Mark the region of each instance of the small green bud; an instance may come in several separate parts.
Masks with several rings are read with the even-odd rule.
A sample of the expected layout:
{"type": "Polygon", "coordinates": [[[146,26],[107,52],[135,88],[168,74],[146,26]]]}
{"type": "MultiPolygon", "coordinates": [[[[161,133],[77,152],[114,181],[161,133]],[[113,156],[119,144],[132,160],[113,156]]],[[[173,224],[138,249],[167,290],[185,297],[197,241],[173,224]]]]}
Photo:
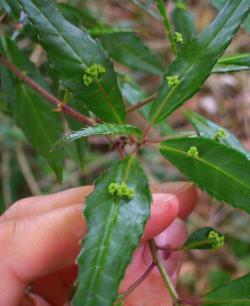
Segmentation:
{"type": "Polygon", "coordinates": [[[93,78],[97,78],[98,76],[98,68],[96,64],[95,64],[91,66],[87,68],[86,67],[85,74],[86,74],[93,77],[93,78]]]}
{"type": "Polygon", "coordinates": [[[90,76],[86,74],[84,74],[83,79],[85,85],[88,86],[93,82],[93,77],[90,76]]]}
{"type": "Polygon", "coordinates": [[[175,32],[175,34],[174,38],[176,42],[183,44],[184,43],[182,34],[178,32],[175,32]]]}
{"type": "Polygon", "coordinates": [[[227,133],[223,128],[219,128],[215,134],[214,136],[215,140],[219,141],[227,137],[227,133]]]}
{"type": "Polygon", "coordinates": [[[131,199],[133,198],[135,194],[134,190],[130,188],[123,182],[121,185],[117,183],[110,183],[109,187],[108,185],[108,190],[110,194],[115,195],[118,197],[125,197],[129,199],[131,199]]]}
{"type": "Polygon", "coordinates": [[[135,194],[134,190],[133,190],[129,188],[126,196],[127,196],[128,199],[133,199],[135,195],[135,194]]]}
{"type": "Polygon", "coordinates": [[[118,193],[118,195],[122,197],[122,196],[126,196],[129,188],[128,187],[124,182],[120,185],[118,193]]]}
{"type": "Polygon", "coordinates": [[[188,150],[187,154],[188,156],[194,158],[198,158],[199,157],[199,153],[197,148],[193,146],[188,150]]]}
{"type": "Polygon", "coordinates": [[[176,5],[177,8],[183,10],[187,10],[187,5],[183,2],[179,1],[176,5]]]}
{"type": "Polygon", "coordinates": [[[208,237],[209,240],[211,240],[212,246],[213,249],[216,250],[222,247],[223,247],[224,243],[224,237],[223,235],[219,235],[218,233],[214,231],[210,231],[208,237]]]}
{"type": "Polygon", "coordinates": [[[92,83],[94,79],[98,79],[100,76],[100,74],[102,74],[106,72],[106,71],[105,67],[99,64],[94,64],[86,68],[83,76],[84,84],[87,86],[92,83]]]}
{"type": "Polygon", "coordinates": [[[101,73],[105,73],[106,71],[105,67],[99,64],[97,66],[97,70],[99,74],[101,73]]]}
{"type": "Polygon", "coordinates": [[[167,76],[166,78],[168,85],[170,88],[178,86],[180,83],[179,77],[177,75],[175,76],[167,76]]]}
{"type": "Polygon", "coordinates": [[[117,194],[117,193],[119,189],[119,184],[115,183],[110,183],[108,187],[108,190],[111,195],[113,195],[117,194]]]}

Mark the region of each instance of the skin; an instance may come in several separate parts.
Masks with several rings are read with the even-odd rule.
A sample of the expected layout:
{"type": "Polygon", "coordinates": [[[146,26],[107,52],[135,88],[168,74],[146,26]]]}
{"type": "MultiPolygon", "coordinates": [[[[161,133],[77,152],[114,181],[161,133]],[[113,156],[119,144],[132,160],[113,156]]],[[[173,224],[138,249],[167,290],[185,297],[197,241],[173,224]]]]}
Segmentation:
{"type": "MultiPolygon", "coordinates": [[[[77,275],[76,257],[80,249],[79,242],[87,231],[86,222],[82,216],[83,200],[93,190],[92,186],[75,188],[51,195],[31,197],[17,202],[0,217],[0,273],[1,277],[0,286],[0,305],[11,306],[62,306],[66,304],[72,290],[72,285],[77,275]],[[31,290],[26,289],[32,284],[31,290]]],[[[178,183],[173,185],[167,184],[153,187],[153,204],[151,208],[151,215],[146,225],[144,234],[139,247],[134,253],[132,261],[127,270],[119,291],[123,292],[144,273],[153,260],[147,245],[149,239],[155,238],[159,246],[168,246],[175,247],[182,244],[186,238],[186,231],[184,221],[179,218],[185,219],[194,207],[197,201],[197,196],[194,186],[188,183],[178,183]]],[[[144,282],[131,293],[124,304],[126,306],[169,306],[173,304],[156,267],[154,269],[144,282]]],[[[160,251],[160,255],[165,266],[174,283],[176,283],[181,264],[182,253],[176,251],[170,255],[160,251]]]]}

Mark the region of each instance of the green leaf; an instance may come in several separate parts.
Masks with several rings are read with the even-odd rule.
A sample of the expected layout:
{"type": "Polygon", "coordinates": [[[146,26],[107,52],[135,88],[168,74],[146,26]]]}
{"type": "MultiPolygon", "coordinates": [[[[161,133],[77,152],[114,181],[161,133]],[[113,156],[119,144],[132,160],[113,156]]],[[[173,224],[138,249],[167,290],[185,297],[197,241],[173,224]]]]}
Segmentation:
{"type": "Polygon", "coordinates": [[[250,160],[250,152],[244,148],[242,144],[240,142],[231,132],[217,124],[196,113],[192,111],[186,111],[185,114],[186,117],[196,130],[200,136],[206,137],[207,138],[214,139],[239,151],[246,155],[250,160]]]}
{"type": "MultiPolygon", "coordinates": [[[[39,153],[45,158],[56,173],[60,181],[62,177],[63,163],[63,158],[62,154],[55,153],[50,153],[50,150],[55,142],[59,138],[62,133],[62,125],[59,115],[52,111],[52,107],[47,103],[48,102],[29,87],[18,80],[6,70],[5,72],[8,77],[9,83],[6,89],[8,100],[15,122],[22,130],[29,141],[39,153]]],[[[25,71],[28,76],[48,90],[48,86],[40,73],[36,68],[23,54],[10,39],[2,37],[0,46],[4,55],[10,59],[20,70],[25,71]]]]}
{"type": "Polygon", "coordinates": [[[210,227],[205,227],[200,229],[199,229],[190,235],[186,242],[185,243],[182,248],[186,250],[205,249],[218,249],[223,246],[224,242],[224,235],[223,235],[214,229],[210,227]]]}
{"type": "Polygon", "coordinates": [[[21,11],[19,6],[16,0],[0,0],[0,8],[1,8],[5,11],[10,15],[13,16],[17,19],[19,18],[21,11]]]}
{"type": "Polygon", "coordinates": [[[96,27],[100,24],[98,20],[93,17],[86,7],[82,8],[77,7],[79,6],[74,6],[67,3],[57,3],[57,5],[60,11],[65,18],[75,25],[79,27],[80,26],[84,26],[87,28],[91,28],[96,27]]]}
{"type": "MultiPolygon", "coordinates": [[[[74,142],[73,149],[75,146],[75,150],[76,154],[74,155],[73,153],[73,156],[77,157],[75,159],[75,160],[80,166],[82,170],[84,167],[85,159],[86,155],[86,151],[87,143],[86,139],[79,139],[74,142]]],[[[69,126],[72,132],[73,131],[78,130],[82,128],[82,124],[74,119],[75,118],[68,117],[67,120],[69,126]]],[[[77,108],[73,106],[78,103],[76,102],[78,101],[71,101],[71,106],[76,109],[77,108]]]]}
{"type": "Polygon", "coordinates": [[[85,212],[88,225],[88,233],[84,241],[84,245],[78,259],[79,270],[78,281],[78,288],[73,301],[74,306],[112,306],[117,297],[117,292],[120,282],[124,276],[125,270],[131,260],[133,252],[137,246],[143,233],[144,227],[149,215],[151,199],[150,192],[147,179],[137,160],[132,157],[127,157],[102,175],[97,181],[95,185],[95,191],[88,197],[85,212]],[[116,195],[112,195],[109,191],[111,183],[123,184],[123,182],[134,191],[134,197],[130,199],[116,195]]]}
{"type": "Polygon", "coordinates": [[[170,65],[164,77],[163,83],[160,89],[158,96],[152,106],[150,117],[151,124],[159,122],[163,120],[179,107],[199,90],[201,86],[210,74],[213,67],[224,52],[227,47],[236,33],[241,23],[246,17],[250,8],[250,0],[236,0],[232,1],[228,1],[224,8],[206,30],[186,44],[178,56],[170,65]]]}
{"type": "Polygon", "coordinates": [[[80,10],[68,5],[60,4],[59,8],[63,11],[63,13],[69,20],[73,20],[76,24],[85,26],[88,30],[91,36],[98,37],[106,50],[108,51],[112,58],[118,62],[135,70],[140,70],[150,73],[160,75],[163,73],[163,69],[160,58],[134,33],[132,29],[128,28],[112,27],[102,23],[85,10],[80,10]]]}
{"type": "Polygon", "coordinates": [[[90,32],[91,36],[98,36],[114,34],[129,33],[133,33],[134,31],[133,29],[124,27],[114,27],[106,26],[102,25],[100,28],[100,26],[89,29],[89,34],[90,32]]]}
{"type": "Polygon", "coordinates": [[[250,70],[250,53],[245,53],[243,54],[231,55],[220,58],[215,66],[212,71],[214,73],[224,73],[237,72],[241,71],[250,70]]]}
{"type": "Polygon", "coordinates": [[[188,41],[195,35],[196,35],[195,22],[194,17],[191,12],[190,13],[185,2],[181,0],[176,3],[174,9],[172,13],[172,17],[175,28],[176,31],[182,34],[184,41],[184,43],[188,41]]]}
{"type": "Polygon", "coordinates": [[[142,133],[140,129],[135,126],[129,125],[122,125],[103,123],[105,124],[100,124],[92,127],[88,127],[84,128],[79,131],[72,132],[72,133],[66,136],[61,139],[54,145],[53,150],[56,150],[67,144],[68,144],[81,138],[97,135],[118,135],[129,136],[133,135],[139,138],[139,140],[142,136],[142,133]]]}
{"type": "Polygon", "coordinates": [[[163,66],[160,59],[136,34],[132,33],[113,33],[99,36],[100,39],[105,49],[107,49],[112,58],[118,62],[135,70],[141,70],[150,73],[158,75],[162,75],[163,71],[163,66]]]}
{"type": "MultiPolygon", "coordinates": [[[[120,73],[119,74],[118,81],[119,87],[121,91],[123,96],[128,103],[129,105],[133,106],[143,101],[148,97],[147,93],[138,86],[132,79],[127,76],[120,73]]],[[[141,108],[138,110],[141,115],[146,118],[148,117],[149,109],[150,109],[150,105],[145,105],[145,106],[141,108]]]]}
{"type": "Polygon", "coordinates": [[[239,278],[227,283],[220,287],[210,292],[204,297],[203,301],[202,306],[229,306],[227,305],[234,306],[249,306],[250,304],[250,273],[239,278]]]}
{"type": "MultiPolygon", "coordinates": [[[[210,0],[210,1],[215,7],[216,8],[218,9],[216,10],[220,10],[225,4],[227,0],[210,0]]],[[[250,16],[248,16],[246,20],[243,24],[243,26],[247,32],[250,32],[250,16]]]]}
{"type": "Polygon", "coordinates": [[[30,22],[37,32],[43,46],[47,52],[52,68],[64,85],[92,111],[104,121],[122,123],[125,117],[125,111],[121,95],[117,85],[116,76],[113,69],[113,66],[107,55],[100,44],[89,36],[88,32],[79,29],[67,21],[59,12],[51,0],[18,0],[27,14],[30,22]],[[96,64],[101,65],[103,71],[96,77],[84,81],[83,77],[87,74],[86,70],[96,64]]]}
{"type": "Polygon", "coordinates": [[[248,160],[244,154],[216,141],[207,138],[197,137],[189,138],[183,137],[181,138],[171,139],[165,142],[161,143],[160,149],[162,154],[166,158],[184,174],[191,180],[203,189],[220,201],[223,201],[235,207],[241,208],[250,213],[250,205],[249,201],[250,197],[250,160],[248,160]]]}

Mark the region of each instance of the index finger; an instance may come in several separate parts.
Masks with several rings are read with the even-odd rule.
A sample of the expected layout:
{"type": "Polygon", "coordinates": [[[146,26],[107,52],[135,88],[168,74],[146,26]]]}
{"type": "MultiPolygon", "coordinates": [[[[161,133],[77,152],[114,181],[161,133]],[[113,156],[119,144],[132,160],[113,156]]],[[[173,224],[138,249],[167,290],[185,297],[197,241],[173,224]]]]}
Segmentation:
{"type": "Polygon", "coordinates": [[[92,192],[94,188],[92,185],[73,188],[53,194],[40,196],[36,196],[22,199],[13,204],[0,218],[0,222],[3,221],[8,221],[16,219],[26,218],[37,215],[45,213],[53,209],[58,209],[56,208],[64,207],[78,203],[83,203],[84,199],[92,192]]]}

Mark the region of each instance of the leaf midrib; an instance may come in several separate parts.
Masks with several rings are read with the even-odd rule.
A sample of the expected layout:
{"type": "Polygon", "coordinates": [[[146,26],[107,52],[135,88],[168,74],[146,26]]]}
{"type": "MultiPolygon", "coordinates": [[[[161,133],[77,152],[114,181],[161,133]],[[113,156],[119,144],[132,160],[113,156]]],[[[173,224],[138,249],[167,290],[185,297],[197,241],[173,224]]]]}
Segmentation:
{"type": "MultiPolygon", "coordinates": [[[[86,68],[87,66],[86,62],[82,59],[81,55],[72,47],[70,43],[64,35],[60,32],[56,26],[38,6],[31,0],[33,4],[38,10],[41,14],[42,15],[45,17],[49,24],[51,24],[54,29],[59,37],[62,37],[65,42],[70,48],[72,50],[79,60],[79,63],[82,64],[84,64],[86,68]]],[[[64,22],[68,22],[64,17],[60,15],[64,22]]],[[[76,29],[79,31],[79,30],[77,27],[76,29]]],[[[71,23],[68,24],[70,24],[74,27],[71,23]]],[[[59,11],[58,14],[60,14],[59,11]]]]}
{"type": "MultiPolygon", "coordinates": [[[[102,249],[102,245],[103,247],[103,251],[98,253],[97,256],[93,262],[95,263],[94,268],[89,287],[89,291],[91,290],[92,292],[95,291],[96,284],[96,280],[100,280],[99,279],[102,274],[103,273],[95,268],[102,265],[99,265],[103,262],[108,254],[107,253],[108,248],[110,244],[110,237],[112,233],[113,227],[117,218],[117,214],[119,210],[120,202],[120,198],[114,205],[113,212],[112,210],[111,215],[110,222],[105,226],[108,230],[107,234],[104,236],[101,242],[99,249],[102,249]]],[[[125,182],[127,178],[129,171],[130,171],[133,159],[131,156],[126,167],[123,177],[123,182],[125,182]]]]}
{"type": "MultiPolygon", "coordinates": [[[[70,43],[64,35],[60,32],[56,26],[38,6],[32,1],[33,4],[41,14],[41,15],[45,17],[49,24],[51,24],[53,28],[56,32],[59,37],[62,37],[66,44],[67,44],[77,57],[79,61],[79,64],[83,64],[85,67],[85,69],[88,65],[83,59],[79,53],[72,47],[70,43]]],[[[110,101],[102,84],[98,81],[98,83],[99,89],[104,99],[112,111],[112,112],[120,124],[122,121],[119,115],[116,110],[113,106],[112,101],[110,101]],[[101,89],[100,87],[101,85],[101,89]]],[[[73,27],[75,26],[73,25],[67,21],[64,17],[60,15],[63,20],[63,21],[68,23],[73,27]]],[[[82,33],[77,27],[76,29],[82,33]]],[[[85,33],[87,35],[88,35],[86,31],[85,33]]],[[[92,38],[89,35],[90,39],[92,38]]]]}
{"type": "MultiPolygon", "coordinates": [[[[168,101],[172,96],[173,94],[180,86],[176,86],[171,92],[170,90],[170,94],[165,98],[160,106],[159,105],[158,112],[156,112],[151,122],[153,124],[155,124],[155,121],[160,113],[161,113],[163,108],[164,108],[168,101]]],[[[231,18],[227,19],[226,20],[223,24],[218,30],[213,38],[204,45],[203,49],[207,49],[212,41],[216,38],[221,31],[221,29],[223,29],[227,23],[231,21],[231,18]]],[[[180,80],[180,82],[181,84],[185,77],[195,65],[196,64],[192,65],[191,65],[181,77],[180,80]]],[[[201,35],[196,37],[197,41],[201,36],[201,35]]],[[[240,4],[241,6],[241,3],[239,3],[237,7],[237,11],[240,4]]],[[[199,55],[195,57],[198,58],[200,57],[200,51],[199,54],[199,55]]],[[[215,63],[216,65],[216,60],[215,63]]]]}
{"type": "MultiPolygon", "coordinates": [[[[236,182],[250,190],[250,185],[246,185],[245,183],[230,175],[222,169],[217,166],[216,165],[211,163],[204,159],[199,158],[201,157],[197,157],[194,159],[200,161],[200,162],[205,164],[223,174],[231,179],[236,182]]],[[[175,149],[164,144],[165,145],[161,144],[162,148],[166,150],[175,152],[185,156],[186,157],[188,157],[186,152],[180,151],[182,150],[175,149]]]]}

